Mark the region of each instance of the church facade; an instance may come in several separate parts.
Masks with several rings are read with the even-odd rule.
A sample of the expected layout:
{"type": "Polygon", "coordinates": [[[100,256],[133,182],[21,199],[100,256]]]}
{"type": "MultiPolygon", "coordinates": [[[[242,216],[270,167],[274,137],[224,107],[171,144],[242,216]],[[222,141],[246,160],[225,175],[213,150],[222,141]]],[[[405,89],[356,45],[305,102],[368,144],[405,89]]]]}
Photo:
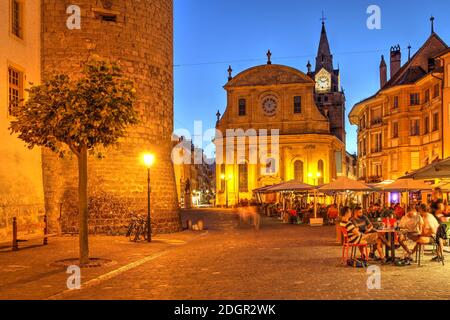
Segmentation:
{"type": "Polygon", "coordinates": [[[314,72],[309,61],[307,74],[288,66],[272,64],[270,50],[268,54],[267,64],[254,67],[246,70],[233,77],[231,67],[229,69],[229,81],[224,87],[227,92],[227,107],[222,117],[218,114],[216,143],[216,204],[222,206],[233,205],[252,198],[252,189],[294,179],[312,185],[319,185],[330,181],[340,175],[345,175],[345,97],[340,85],[340,71],[333,68],[333,61],[324,23],[323,23],[314,72]]]}

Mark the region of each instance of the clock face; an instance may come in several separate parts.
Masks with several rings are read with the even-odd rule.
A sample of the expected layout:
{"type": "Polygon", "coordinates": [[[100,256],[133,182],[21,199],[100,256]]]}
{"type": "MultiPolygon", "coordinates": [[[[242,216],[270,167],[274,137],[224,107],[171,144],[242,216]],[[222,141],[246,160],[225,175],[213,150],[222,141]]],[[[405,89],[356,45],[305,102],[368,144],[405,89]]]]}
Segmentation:
{"type": "Polygon", "coordinates": [[[275,115],[277,110],[278,104],[277,98],[273,96],[268,96],[264,98],[262,102],[262,108],[265,115],[269,116],[273,116],[275,115]]]}
{"type": "Polygon", "coordinates": [[[330,81],[328,77],[326,76],[321,76],[317,78],[317,86],[316,84],[317,89],[321,91],[325,91],[329,90],[330,86],[330,81]]]}

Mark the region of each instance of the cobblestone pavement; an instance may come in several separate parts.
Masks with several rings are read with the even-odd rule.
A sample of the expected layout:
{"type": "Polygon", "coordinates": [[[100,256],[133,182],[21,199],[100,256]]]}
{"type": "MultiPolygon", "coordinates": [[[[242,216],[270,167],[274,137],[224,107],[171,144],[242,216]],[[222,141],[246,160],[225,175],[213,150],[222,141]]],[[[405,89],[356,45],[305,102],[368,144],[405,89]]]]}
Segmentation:
{"type": "Polygon", "coordinates": [[[174,248],[166,254],[158,258],[93,287],[68,293],[59,298],[68,299],[264,299],[450,299],[450,267],[428,261],[432,256],[425,256],[422,268],[415,265],[405,267],[381,266],[381,290],[368,290],[367,285],[368,276],[366,270],[347,267],[340,265],[340,246],[336,245],[334,227],[314,227],[281,224],[277,221],[269,218],[263,219],[262,227],[258,232],[245,225],[240,225],[237,216],[231,211],[210,209],[186,213],[183,219],[203,217],[209,230],[206,235],[185,245],[174,248]]]}

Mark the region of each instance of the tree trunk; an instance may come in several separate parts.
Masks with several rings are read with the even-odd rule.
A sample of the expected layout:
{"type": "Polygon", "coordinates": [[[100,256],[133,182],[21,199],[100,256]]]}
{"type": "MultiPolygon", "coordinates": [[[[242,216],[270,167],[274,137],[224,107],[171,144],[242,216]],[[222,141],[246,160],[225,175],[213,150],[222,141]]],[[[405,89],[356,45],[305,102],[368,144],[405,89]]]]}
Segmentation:
{"type": "Polygon", "coordinates": [[[84,265],[89,263],[89,257],[88,234],[88,177],[87,158],[88,156],[87,147],[82,147],[78,157],[79,181],[78,191],[79,197],[79,241],[80,261],[80,265],[84,265]]]}

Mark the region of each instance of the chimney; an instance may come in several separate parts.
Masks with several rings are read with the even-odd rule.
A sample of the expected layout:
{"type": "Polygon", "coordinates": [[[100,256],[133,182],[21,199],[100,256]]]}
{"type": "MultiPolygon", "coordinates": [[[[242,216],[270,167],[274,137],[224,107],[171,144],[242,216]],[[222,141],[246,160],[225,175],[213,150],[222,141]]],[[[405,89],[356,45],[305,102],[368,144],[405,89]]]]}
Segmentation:
{"type": "Polygon", "coordinates": [[[387,82],[387,66],[384,59],[384,55],[381,56],[380,71],[380,88],[383,88],[387,82]]]}
{"type": "Polygon", "coordinates": [[[398,72],[401,67],[401,50],[400,45],[395,46],[391,47],[390,52],[390,76],[391,78],[398,72]]]}

